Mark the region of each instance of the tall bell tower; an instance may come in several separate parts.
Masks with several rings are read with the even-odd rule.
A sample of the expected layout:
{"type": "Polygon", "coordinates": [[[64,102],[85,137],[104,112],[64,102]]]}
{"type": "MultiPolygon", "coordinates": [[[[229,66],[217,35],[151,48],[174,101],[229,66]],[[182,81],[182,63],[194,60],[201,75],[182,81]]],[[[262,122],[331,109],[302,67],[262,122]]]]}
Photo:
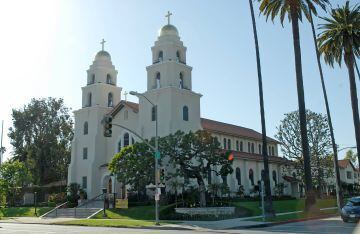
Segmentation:
{"type": "MultiPolygon", "coordinates": [[[[190,131],[195,131],[201,128],[200,119],[200,99],[201,95],[192,91],[192,74],[191,76],[192,67],[188,66],[186,62],[186,48],[180,39],[178,30],[174,25],[170,24],[170,18],[172,14],[169,11],[166,16],[168,20],[167,24],[160,29],[158,38],[151,50],[152,50],[152,64],[146,68],[147,72],[147,91],[143,94],[157,106],[159,136],[166,136],[179,130],[186,132],[190,131]]],[[[140,132],[146,137],[150,137],[154,136],[154,128],[155,120],[153,106],[142,97],[140,100],[140,132]]]]}
{"type": "Polygon", "coordinates": [[[101,122],[105,114],[109,113],[115,105],[119,103],[121,98],[121,92],[122,88],[117,86],[117,71],[112,63],[110,54],[104,50],[104,40],[102,40],[102,50],[97,53],[92,64],[87,71],[86,85],[82,89],[82,107],[74,112],[75,121],[74,132],[74,137],[72,143],[71,162],[69,166],[68,179],[68,183],[78,183],[86,191],[89,199],[101,193],[101,189],[100,180],[101,176],[99,168],[107,162],[106,154],[108,154],[106,145],[107,141],[103,134],[103,126],[101,122]]]}

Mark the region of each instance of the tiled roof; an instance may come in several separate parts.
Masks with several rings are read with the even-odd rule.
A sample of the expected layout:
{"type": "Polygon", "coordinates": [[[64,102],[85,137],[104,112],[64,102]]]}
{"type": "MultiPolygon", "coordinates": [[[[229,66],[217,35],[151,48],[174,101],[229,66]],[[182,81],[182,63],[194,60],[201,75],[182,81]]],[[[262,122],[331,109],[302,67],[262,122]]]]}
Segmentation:
{"type": "Polygon", "coordinates": [[[119,102],[108,114],[112,115],[114,117],[124,106],[128,106],[129,108],[133,109],[133,111],[137,113],[139,109],[139,104],[137,103],[126,101],[123,100],[119,102]]]}
{"type": "MultiPolygon", "coordinates": [[[[225,123],[212,120],[203,118],[201,118],[201,124],[203,129],[212,132],[220,133],[239,137],[244,137],[252,139],[261,141],[262,139],[262,134],[254,130],[247,128],[235,125],[225,123]]],[[[279,143],[278,141],[272,138],[268,137],[267,136],[268,141],[274,143],[279,143]]]]}
{"type": "Polygon", "coordinates": [[[294,177],[290,176],[283,176],[283,179],[289,182],[301,182],[301,181],[294,177]]]}
{"type": "MultiPolygon", "coordinates": [[[[263,156],[260,154],[251,153],[235,151],[232,151],[234,157],[236,158],[255,161],[259,161],[262,162],[263,160],[263,156]]],[[[276,156],[268,156],[269,162],[270,163],[290,164],[292,163],[292,162],[284,158],[276,156]]]]}
{"type": "Polygon", "coordinates": [[[348,167],[349,163],[350,165],[350,160],[346,159],[342,159],[344,160],[338,160],[339,169],[340,168],[344,168],[348,167]]]}

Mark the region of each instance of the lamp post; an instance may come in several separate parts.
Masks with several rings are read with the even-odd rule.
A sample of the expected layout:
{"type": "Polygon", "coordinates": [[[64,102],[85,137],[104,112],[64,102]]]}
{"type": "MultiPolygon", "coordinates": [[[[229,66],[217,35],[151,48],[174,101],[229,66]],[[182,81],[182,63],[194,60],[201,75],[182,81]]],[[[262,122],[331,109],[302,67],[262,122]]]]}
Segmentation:
{"type": "Polygon", "coordinates": [[[160,154],[158,148],[158,113],[157,106],[144,95],[140,93],[133,91],[129,91],[130,95],[133,95],[139,98],[142,97],[146,99],[152,106],[155,110],[155,223],[156,225],[160,225],[159,222],[159,198],[160,200],[159,187],[158,174],[159,174],[158,170],[159,166],[158,167],[159,162],[158,161],[160,157],[160,154]]]}
{"type": "Polygon", "coordinates": [[[106,195],[107,189],[106,188],[102,188],[104,202],[103,203],[103,217],[106,217],[106,195]]]}
{"type": "Polygon", "coordinates": [[[34,200],[35,212],[35,216],[37,216],[37,192],[34,192],[34,200]]]}

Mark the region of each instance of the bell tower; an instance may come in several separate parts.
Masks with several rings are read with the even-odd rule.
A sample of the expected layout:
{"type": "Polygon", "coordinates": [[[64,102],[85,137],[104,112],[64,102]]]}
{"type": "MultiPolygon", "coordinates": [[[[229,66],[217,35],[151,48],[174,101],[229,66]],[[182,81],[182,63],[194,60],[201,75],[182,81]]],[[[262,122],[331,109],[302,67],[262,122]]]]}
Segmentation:
{"type": "MultiPolygon", "coordinates": [[[[168,12],[167,16],[167,24],[160,29],[157,40],[151,49],[152,53],[152,64],[146,68],[147,72],[147,91],[143,94],[154,103],[158,108],[158,127],[160,136],[165,136],[180,130],[185,132],[190,131],[195,131],[201,128],[200,119],[200,99],[201,95],[192,91],[192,79],[191,75],[192,67],[188,66],[186,62],[186,53],[187,49],[180,39],[178,30],[174,25],[170,24],[170,18],[172,13],[168,12]]],[[[152,137],[154,120],[152,106],[144,100],[140,99],[140,107],[141,131],[145,137],[152,137]]]]}

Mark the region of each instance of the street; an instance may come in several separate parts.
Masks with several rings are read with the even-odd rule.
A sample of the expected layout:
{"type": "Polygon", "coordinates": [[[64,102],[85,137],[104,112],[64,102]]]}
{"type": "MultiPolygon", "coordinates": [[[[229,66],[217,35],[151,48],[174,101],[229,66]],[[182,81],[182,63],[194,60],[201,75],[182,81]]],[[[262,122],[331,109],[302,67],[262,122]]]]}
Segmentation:
{"type": "Polygon", "coordinates": [[[34,224],[4,223],[0,223],[0,233],[32,233],[36,234],[49,233],[65,233],[69,234],[78,233],[132,233],[130,234],[137,233],[175,233],[173,234],[181,233],[185,234],[200,233],[226,233],[233,234],[231,233],[268,234],[283,234],[287,233],[294,234],[298,233],[301,234],[305,233],[316,234],[322,233],[327,234],[345,234],[360,233],[360,229],[358,229],[356,223],[343,223],[339,216],[338,217],[324,219],[293,223],[264,228],[254,229],[232,230],[194,230],[190,231],[178,230],[160,230],[142,229],[120,228],[93,227],[71,226],[50,225],[34,224]]]}

